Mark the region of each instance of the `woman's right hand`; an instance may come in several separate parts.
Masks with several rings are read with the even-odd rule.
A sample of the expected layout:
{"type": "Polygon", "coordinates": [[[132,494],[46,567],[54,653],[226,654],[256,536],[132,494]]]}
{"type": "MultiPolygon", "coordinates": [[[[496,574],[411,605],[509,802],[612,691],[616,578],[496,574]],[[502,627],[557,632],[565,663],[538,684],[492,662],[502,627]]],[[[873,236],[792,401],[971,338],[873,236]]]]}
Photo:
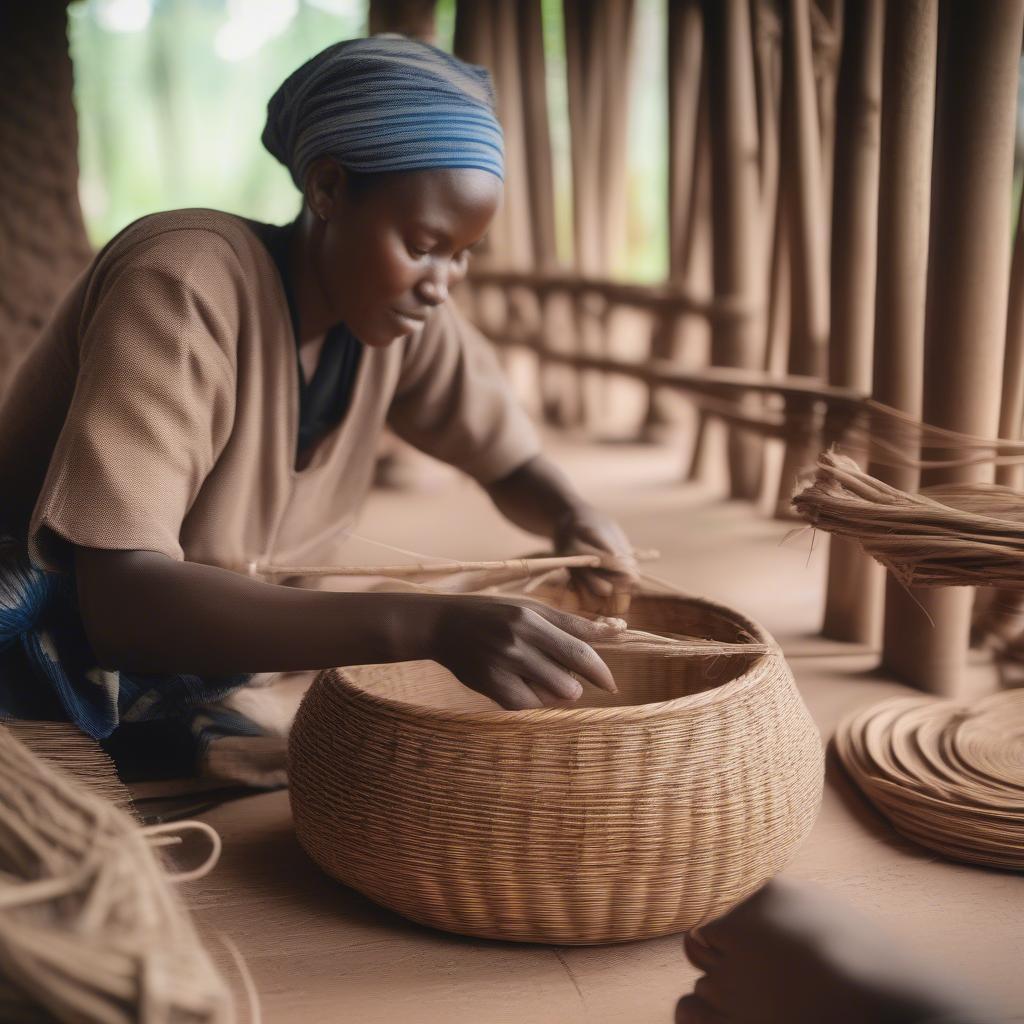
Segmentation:
{"type": "Polygon", "coordinates": [[[488,697],[509,711],[564,704],[580,698],[585,683],[609,692],[618,692],[609,669],[590,643],[615,636],[625,627],[621,620],[591,620],[554,609],[535,601],[467,596],[440,597],[430,618],[432,658],[449,669],[464,685],[488,697]]]}

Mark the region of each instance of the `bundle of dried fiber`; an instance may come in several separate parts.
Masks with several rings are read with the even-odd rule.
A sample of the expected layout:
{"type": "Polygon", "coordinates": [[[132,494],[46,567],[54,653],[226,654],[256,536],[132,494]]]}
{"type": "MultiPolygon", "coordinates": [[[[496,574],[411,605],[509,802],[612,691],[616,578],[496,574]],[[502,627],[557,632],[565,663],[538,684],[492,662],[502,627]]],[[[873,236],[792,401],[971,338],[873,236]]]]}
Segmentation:
{"type": "MultiPolygon", "coordinates": [[[[617,570],[623,566],[619,556],[604,552],[555,556],[539,555],[504,560],[464,561],[433,559],[419,553],[371,542],[421,560],[410,564],[327,566],[286,566],[263,563],[252,563],[246,567],[247,574],[268,580],[279,580],[291,577],[329,577],[375,579],[379,581],[372,589],[399,589],[451,593],[493,593],[500,589],[522,585],[526,581],[573,569],[592,569],[617,570]]],[[[594,609],[613,614],[623,614],[629,609],[629,592],[615,590],[607,598],[592,601],[594,609]]],[[[644,550],[633,552],[636,562],[650,561],[660,557],[657,551],[644,550]]]]}
{"type": "Polygon", "coordinates": [[[209,827],[196,822],[142,829],[122,809],[69,779],[24,747],[7,728],[0,727],[0,958],[0,1019],[21,1021],[54,1020],[87,1024],[223,1024],[236,1019],[230,992],[212,964],[152,847],[174,841],[164,833],[190,827],[205,831],[214,843],[211,858],[196,870],[170,877],[185,881],[207,872],[219,853],[219,839],[209,827]]]}
{"type": "Polygon", "coordinates": [[[976,465],[1015,465],[1024,463],[1024,441],[985,437],[963,433],[925,423],[900,410],[866,398],[855,406],[849,406],[832,412],[833,429],[844,450],[860,452],[877,464],[899,467],[952,468],[976,465]]]}
{"type": "Polygon", "coordinates": [[[911,494],[890,486],[867,474],[851,459],[830,450],[820,455],[813,481],[793,497],[793,504],[799,515],[816,528],[853,539],[908,587],[974,585],[1019,589],[1024,587],[1024,495],[1005,487],[980,484],[947,485],[911,494]]]}
{"type": "Polygon", "coordinates": [[[952,859],[1024,871],[1024,690],[1013,690],[992,695],[972,706],[926,696],[894,698],[852,715],[839,726],[835,740],[837,753],[858,786],[901,834],[952,859]]]}
{"type": "Polygon", "coordinates": [[[72,723],[56,721],[9,720],[3,725],[33,754],[45,759],[59,771],[116,806],[132,813],[134,807],[131,795],[119,777],[114,763],[98,742],[85,734],[72,723]]]}
{"type": "Polygon", "coordinates": [[[818,434],[823,419],[828,440],[881,465],[924,468],[949,468],[976,465],[1019,465],[1024,463],[1024,440],[981,437],[928,424],[904,412],[844,388],[831,387],[805,377],[772,378],[759,371],[713,368],[690,373],[672,382],[695,392],[694,403],[705,413],[762,436],[783,438],[818,434]],[[769,395],[766,406],[752,413],[744,404],[743,398],[751,392],[769,395]]]}

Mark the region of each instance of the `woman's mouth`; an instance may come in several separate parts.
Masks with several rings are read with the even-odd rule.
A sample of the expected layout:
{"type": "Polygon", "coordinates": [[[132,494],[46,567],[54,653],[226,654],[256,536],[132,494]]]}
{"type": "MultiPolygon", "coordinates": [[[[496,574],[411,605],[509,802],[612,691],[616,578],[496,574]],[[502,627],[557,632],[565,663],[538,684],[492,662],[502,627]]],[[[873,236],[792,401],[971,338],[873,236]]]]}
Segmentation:
{"type": "Polygon", "coordinates": [[[423,327],[426,320],[426,315],[409,313],[404,312],[395,308],[390,308],[389,312],[394,320],[406,331],[416,331],[423,327]]]}

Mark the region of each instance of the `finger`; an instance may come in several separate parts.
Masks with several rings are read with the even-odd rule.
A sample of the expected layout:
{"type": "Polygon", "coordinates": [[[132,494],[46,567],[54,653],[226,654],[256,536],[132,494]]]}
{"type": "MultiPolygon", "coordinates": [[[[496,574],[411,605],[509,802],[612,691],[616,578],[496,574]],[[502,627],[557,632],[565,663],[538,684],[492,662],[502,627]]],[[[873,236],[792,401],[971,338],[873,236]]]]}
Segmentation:
{"type": "Polygon", "coordinates": [[[544,620],[570,636],[589,643],[606,640],[621,633],[626,627],[625,620],[603,618],[591,619],[554,608],[550,606],[537,603],[531,607],[544,620]]]}
{"type": "Polygon", "coordinates": [[[594,594],[603,598],[610,596],[614,590],[614,583],[595,570],[577,570],[575,577],[576,582],[585,587],[594,594]]]}
{"type": "Polygon", "coordinates": [[[695,995],[687,995],[678,1002],[675,1016],[676,1024],[720,1024],[724,1019],[721,1015],[714,1011],[695,995]]]}
{"type": "Polygon", "coordinates": [[[533,648],[525,646],[520,655],[522,663],[520,674],[523,679],[543,701],[545,696],[561,701],[575,701],[583,694],[582,684],[561,665],[552,661],[533,648]]]}
{"type": "Polygon", "coordinates": [[[717,990],[711,979],[707,974],[697,979],[692,994],[698,999],[711,1011],[717,1013],[721,1013],[722,1009],[717,990]]]}
{"type": "Polygon", "coordinates": [[[637,565],[634,550],[625,533],[617,523],[612,522],[599,527],[589,523],[579,523],[569,542],[582,549],[589,546],[597,553],[613,555],[625,564],[637,565]]]}
{"type": "Polygon", "coordinates": [[[538,683],[535,683],[528,678],[524,678],[523,682],[534,694],[542,706],[546,708],[553,707],[555,708],[571,706],[575,703],[575,699],[570,698],[568,699],[557,697],[547,689],[538,683]]]}
{"type": "Polygon", "coordinates": [[[607,573],[601,570],[583,570],[574,580],[574,591],[580,596],[581,604],[586,610],[595,610],[607,615],[624,616],[629,610],[633,595],[636,591],[639,580],[615,573],[607,573]]]}
{"type": "Polygon", "coordinates": [[[497,702],[504,710],[524,710],[544,707],[542,700],[522,679],[510,672],[494,671],[489,685],[482,687],[472,687],[497,702]]]}
{"type": "Polygon", "coordinates": [[[717,953],[702,941],[692,932],[685,935],[683,940],[684,950],[688,960],[696,967],[706,972],[714,968],[721,961],[721,955],[717,953]]]}
{"type": "MultiPolygon", "coordinates": [[[[536,633],[526,637],[546,656],[580,679],[610,693],[617,693],[618,690],[610,670],[600,656],[585,640],[561,627],[556,620],[540,618],[536,633]]],[[[575,628],[595,638],[605,639],[622,631],[617,625],[608,626],[562,613],[553,613],[565,620],[574,620],[566,624],[571,628],[575,628]],[[584,623],[585,628],[578,625],[584,623]]]]}
{"type": "Polygon", "coordinates": [[[589,542],[581,542],[578,534],[570,545],[571,550],[577,553],[598,555],[601,559],[601,567],[595,571],[617,576],[622,576],[632,580],[639,580],[639,569],[637,560],[628,543],[621,547],[605,543],[597,544],[589,542]]]}

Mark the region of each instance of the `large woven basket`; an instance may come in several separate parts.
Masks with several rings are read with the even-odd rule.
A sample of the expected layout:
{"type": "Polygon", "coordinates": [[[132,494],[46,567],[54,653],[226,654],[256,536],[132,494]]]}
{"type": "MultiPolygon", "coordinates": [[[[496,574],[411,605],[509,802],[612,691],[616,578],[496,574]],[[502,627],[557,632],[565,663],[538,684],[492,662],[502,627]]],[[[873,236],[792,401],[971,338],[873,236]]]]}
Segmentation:
{"type": "Polygon", "coordinates": [[[761,626],[726,608],[693,598],[647,594],[635,597],[628,619],[633,628],[757,645],[755,653],[669,658],[603,652],[619,686],[619,695],[590,691],[575,706],[505,713],[431,661],[331,670],[320,674],[297,713],[289,748],[291,799],[298,839],[326,873],[415,921],[450,931],[505,940],[575,944],[635,940],[689,929],[723,914],[780,870],[809,831],[819,808],[823,775],[822,745],[779,648],[761,626]]]}

